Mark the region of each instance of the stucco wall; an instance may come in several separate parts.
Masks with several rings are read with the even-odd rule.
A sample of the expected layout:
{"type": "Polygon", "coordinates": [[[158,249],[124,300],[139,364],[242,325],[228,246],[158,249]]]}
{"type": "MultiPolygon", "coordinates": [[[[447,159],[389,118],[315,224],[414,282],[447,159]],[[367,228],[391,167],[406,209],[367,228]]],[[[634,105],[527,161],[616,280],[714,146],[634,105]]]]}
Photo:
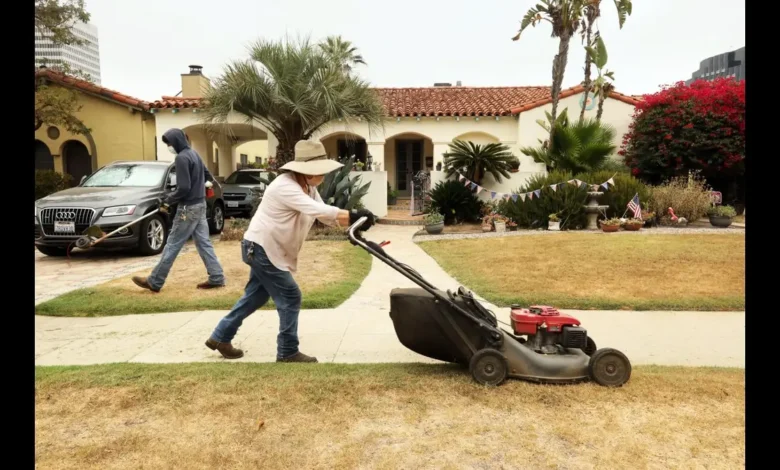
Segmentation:
{"type": "Polygon", "coordinates": [[[246,154],[249,162],[250,163],[254,162],[256,157],[263,159],[267,159],[268,155],[268,140],[255,140],[238,145],[235,152],[237,155],[246,154]]]}
{"type": "MultiPolygon", "coordinates": [[[[151,114],[135,110],[131,111],[127,106],[97,98],[83,93],[79,93],[80,110],[73,114],[91,130],[90,134],[95,146],[96,155],[93,155],[93,150],[88,137],[83,135],[74,135],[57,125],[61,135],[56,139],[50,139],[46,133],[50,125],[45,124],[35,132],[35,138],[46,144],[54,159],[55,171],[63,171],[62,148],[70,140],[75,140],[84,144],[92,157],[92,171],[112,162],[120,160],[155,160],[155,120],[151,114]]],[[[50,86],[55,87],[60,85],[52,84],[50,86]]]]}
{"type": "Polygon", "coordinates": [[[387,173],[383,171],[370,172],[366,171],[362,172],[349,172],[350,179],[360,178],[360,185],[364,185],[370,182],[369,192],[363,197],[362,201],[365,208],[369,210],[378,217],[385,217],[387,214],[387,173]]]}

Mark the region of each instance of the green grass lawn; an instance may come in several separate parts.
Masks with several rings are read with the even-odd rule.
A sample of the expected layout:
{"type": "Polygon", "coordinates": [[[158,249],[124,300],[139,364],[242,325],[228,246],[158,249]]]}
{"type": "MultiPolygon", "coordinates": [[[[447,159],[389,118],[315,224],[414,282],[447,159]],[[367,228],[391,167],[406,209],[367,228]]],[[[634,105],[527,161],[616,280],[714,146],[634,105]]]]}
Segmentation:
{"type": "MultiPolygon", "coordinates": [[[[215,248],[226,275],[227,285],[224,289],[200,290],[195,288],[196,284],[205,280],[207,275],[198,254],[194,251],[180,257],[176,260],[164,287],[159,293],[153,293],[139,288],[132,283],[131,276],[122,277],[94,287],[73,291],[36,306],[36,314],[55,316],[105,316],[129,314],[230,309],[241,296],[249,277],[249,267],[241,261],[240,241],[222,241],[215,244],[215,248]]],[[[369,254],[352,246],[346,241],[310,241],[305,243],[299,259],[298,272],[294,275],[303,293],[302,309],[333,308],[342,303],[354,293],[370,270],[371,258],[369,254]]],[[[269,302],[264,309],[274,309],[273,302],[269,302]]],[[[146,276],[150,273],[150,269],[137,274],[146,276]]]]}
{"type": "Polygon", "coordinates": [[[432,241],[419,244],[429,254],[453,277],[498,306],[543,304],[573,309],[688,310],[741,310],[745,308],[744,291],[745,269],[745,237],[741,234],[706,235],[702,234],[656,235],[627,234],[620,235],[566,233],[554,235],[532,235],[516,237],[432,241]]]}
{"type": "Polygon", "coordinates": [[[454,468],[744,468],[745,422],[744,369],[664,367],[636,367],[630,381],[620,389],[608,389],[591,383],[568,386],[546,386],[511,380],[496,389],[476,385],[467,372],[457,366],[409,364],[307,365],[237,363],[153,365],[127,363],[84,367],[36,367],[36,467],[50,469],[85,468],[149,468],[217,468],[246,469],[335,468],[341,469],[454,468]]]}

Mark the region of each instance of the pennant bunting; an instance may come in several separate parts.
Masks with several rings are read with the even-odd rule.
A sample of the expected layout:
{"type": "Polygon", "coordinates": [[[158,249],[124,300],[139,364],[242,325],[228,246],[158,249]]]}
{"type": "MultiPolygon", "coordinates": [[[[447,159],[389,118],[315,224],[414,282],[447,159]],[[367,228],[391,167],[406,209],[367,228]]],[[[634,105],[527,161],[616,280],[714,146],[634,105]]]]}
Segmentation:
{"type": "Polygon", "coordinates": [[[554,192],[557,191],[557,184],[552,184],[554,185],[550,185],[550,187],[554,192]]]}
{"type": "Polygon", "coordinates": [[[465,178],[464,176],[463,178],[463,176],[459,174],[458,179],[458,181],[463,182],[465,178]]]}
{"type": "Polygon", "coordinates": [[[533,198],[533,193],[531,192],[529,193],[525,193],[525,196],[530,200],[534,199],[533,198]]]}
{"type": "Polygon", "coordinates": [[[613,186],[615,185],[614,180],[615,179],[611,178],[607,181],[607,184],[613,186]]]}
{"type": "Polygon", "coordinates": [[[608,189],[609,185],[607,182],[600,184],[600,187],[603,187],[604,189],[608,189]]]}
{"type": "Polygon", "coordinates": [[[472,182],[470,184],[470,189],[474,190],[477,186],[477,184],[472,182]]]}
{"type": "Polygon", "coordinates": [[[518,196],[517,194],[514,194],[511,196],[514,203],[515,201],[516,203],[518,196]]]}
{"type": "Polygon", "coordinates": [[[526,195],[525,194],[521,194],[519,195],[522,201],[525,202],[526,195]]]}
{"type": "Polygon", "coordinates": [[[534,191],[534,195],[535,194],[537,198],[539,198],[541,193],[541,189],[538,189],[534,191]]]}
{"type": "Polygon", "coordinates": [[[496,198],[496,194],[498,194],[494,191],[491,191],[491,199],[495,199],[496,198]]]}

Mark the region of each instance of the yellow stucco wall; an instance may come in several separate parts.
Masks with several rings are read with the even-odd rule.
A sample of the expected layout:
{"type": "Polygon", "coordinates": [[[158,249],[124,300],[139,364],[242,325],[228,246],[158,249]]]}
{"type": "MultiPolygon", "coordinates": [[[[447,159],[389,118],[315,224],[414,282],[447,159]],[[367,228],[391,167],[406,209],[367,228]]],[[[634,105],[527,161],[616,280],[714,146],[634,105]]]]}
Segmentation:
{"type": "MultiPolygon", "coordinates": [[[[135,110],[130,111],[127,106],[94,97],[80,92],[79,104],[83,107],[75,115],[90,129],[97,156],[96,163],[88,137],[81,135],[74,135],[59,127],[60,136],[55,140],[50,139],[47,134],[50,124],[45,124],[35,132],[35,138],[46,144],[53,157],[55,170],[63,172],[62,149],[65,143],[71,140],[76,140],[84,144],[93,158],[93,171],[116,160],[155,160],[155,123],[153,114],[135,110]]],[[[50,86],[59,86],[52,83],[50,86]]]]}
{"type": "Polygon", "coordinates": [[[259,157],[264,160],[268,158],[268,140],[255,140],[244,143],[236,147],[236,155],[240,157],[241,154],[246,154],[248,158],[248,162],[250,163],[254,162],[256,157],[259,157]]]}

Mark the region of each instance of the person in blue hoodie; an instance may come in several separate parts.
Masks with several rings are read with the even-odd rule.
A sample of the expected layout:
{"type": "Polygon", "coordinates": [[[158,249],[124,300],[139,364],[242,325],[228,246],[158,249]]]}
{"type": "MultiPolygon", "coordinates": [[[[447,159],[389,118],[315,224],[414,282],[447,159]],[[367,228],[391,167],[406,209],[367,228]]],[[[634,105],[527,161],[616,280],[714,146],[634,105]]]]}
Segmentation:
{"type": "Polygon", "coordinates": [[[209,230],[206,214],[207,210],[206,199],[206,182],[214,180],[198,153],[190,147],[186,135],[181,129],[174,128],[165,132],[162,139],[171,153],[175,154],[176,190],[168,194],[159,201],[161,212],[167,213],[170,205],[178,204],[167,242],[159,262],[148,277],[136,276],[132,278],[133,282],[140,287],[155,292],[160,291],[178,254],[187,240],[192,237],[198,252],[208,272],[208,280],[197,285],[200,290],[225,286],[224,272],[209,237],[209,230]]]}

